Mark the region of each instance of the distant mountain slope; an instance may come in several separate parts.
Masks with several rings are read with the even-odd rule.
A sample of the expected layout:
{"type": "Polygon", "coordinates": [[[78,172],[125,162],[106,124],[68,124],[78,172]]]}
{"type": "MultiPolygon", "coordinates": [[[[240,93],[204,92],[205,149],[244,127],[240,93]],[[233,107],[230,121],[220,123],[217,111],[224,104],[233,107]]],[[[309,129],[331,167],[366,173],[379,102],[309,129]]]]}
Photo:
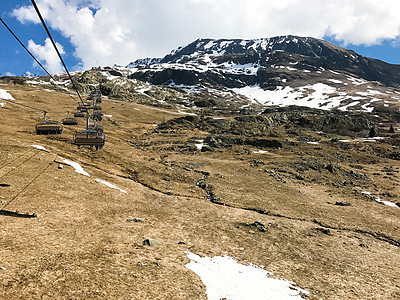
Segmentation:
{"type": "MultiPolygon", "coordinates": [[[[190,113],[196,113],[208,115],[230,115],[260,113],[270,106],[302,106],[327,110],[333,109],[371,112],[379,110],[388,110],[398,113],[400,106],[400,65],[392,65],[378,60],[365,57],[354,52],[325,41],[308,37],[283,36],[270,38],[250,40],[230,39],[199,39],[184,47],[179,48],[162,58],[148,58],[136,60],[127,66],[98,67],[81,73],[76,73],[76,82],[83,93],[89,93],[95,84],[102,82],[102,91],[104,95],[151,105],[179,109],[189,109],[190,113]]],[[[25,80],[29,85],[50,84],[49,78],[43,76],[38,79],[25,80]]],[[[72,88],[66,77],[62,74],[59,78],[67,87],[72,88]]],[[[17,79],[3,78],[4,81],[17,79]]]]}
{"type": "Polygon", "coordinates": [[[290,68],[294,70],[305,70],[310,71],[327,70],[347,72],[369,81],[378,81],[388,86],[400,87],[400,65],[392,65],[378,60],[365,57],[354,52],[322,40],[308,37],[284,36],[252,40],[228,39],[213,40],[209,39],[199,39],[188,45],[173,51],[160,60],[156,59],[148,59],[147,64],[143,64],[143,59],[129,66],[142,67],[132,77],[158,83],[172,81],[182,83],[182,77],[194,77],[185,81],[194,82],[199,73],[207,73],[205,77],[200,75],[200,79],[217,83],[229,86],[241,87],[239,85],[257,83],[264,87],[275,85],[268,75],[278,73],[270,69],[283,68],[290,68]],[[217,68],[220,72],[216,73],[217,68]]]}

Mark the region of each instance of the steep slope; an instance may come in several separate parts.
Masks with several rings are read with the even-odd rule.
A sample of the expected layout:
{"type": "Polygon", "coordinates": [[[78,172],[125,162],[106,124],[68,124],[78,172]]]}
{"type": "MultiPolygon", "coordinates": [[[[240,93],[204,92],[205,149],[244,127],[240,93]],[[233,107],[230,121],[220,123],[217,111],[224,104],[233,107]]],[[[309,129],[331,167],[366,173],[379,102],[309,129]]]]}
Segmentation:
{"type": "MultiPolygon", "coordinates": [[[[149,106],[105,96],[101,105],[106,115],[102,121],[108,138],[105,147],[98,152],[85,148],[78,148],[71,143],[72,133],[84,125],[66,128],[61,136],[36,136],[34,126],[41,118],[41,114],[29,107],[48,109],[50,118],[60,121],[65,115],[65,111],[74,109],[75,105],[64,91],[51,91],[47,85],[2,84],[0,95],[24,106],[4,100],[4,108],[0,106],[0,196],[2,207],[0,218],[2,233],[0,252],[0,299],[26,298],[133,299],[206,299],[206,288],[198,276],[187,268],[189,253],[210,257],[228,255],[236,258],[243,264],[254,264],[274,273],[274,278],[286,278],[311,294],[300,296],[304,299],[398,299],[400,295],[398,283],[400,233],[399,182],[399,119],[392,119],[390,114],[376,117],[370,114],[287,108],[270,109],[259,115],[228,117],[188,116],[178,110],[149,106]],[[376,139],[363,137],[373,125],[380,126],[380,136],[376,139]],[[25,212],[36,213],[36,218],[23,218],[25,212]],[[393,124],[394,133],[388,129],[393,124]],[[346,127],[336,126],[338,122],[346,127]]],[[[84,81],[91,82],[88,73],[84,81]]]]}

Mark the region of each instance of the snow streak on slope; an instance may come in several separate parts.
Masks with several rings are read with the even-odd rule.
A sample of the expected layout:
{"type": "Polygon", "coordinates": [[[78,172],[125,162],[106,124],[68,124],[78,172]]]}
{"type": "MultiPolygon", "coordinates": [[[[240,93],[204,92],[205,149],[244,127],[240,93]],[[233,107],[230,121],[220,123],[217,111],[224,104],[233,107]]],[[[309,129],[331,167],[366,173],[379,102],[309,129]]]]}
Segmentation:
{"type": "Polygon", "coordinates": [[[191,261],[185,266],[196,273],[201,279],[206,286],[206,293],[209,300],[218,300],[222,299],[237,300],[258,300],[273,299],[288,300],[303,299],[299,293],[308,294],[310,293],[297,287],[292,283],[286,280],[275,279],[270,277],[273,274],[254,265],[242,265],[232,258],[227,256],[205,257],[201,257],[193,253],[187,252],[187,256],[191,261]]]}
{"type": "Polygon", "coordinates": [[[96,182],[101,183],[111,188],[116,189],[123,193],[127,194],[127,191],[124,190],[116,186],[115,185],[103,180],[99,179],[95,179],[96,182]]]}
{"type": "Polygon", "coordinates": [[[11,100],[16,100],[12,97],[13,96],[6,91],[7,90],[0,89],[0,99],[11,100]]]}
{"type": "Polygon", "coordinates": [[[84,170],[79,163],[74,162],[67,159],[63,159],[64,163],[65,163],[73,167],[77,173],[90,177],[90,174],[85,171],[84,170]]]}
{"type": "Polygon", "coordinates": [[[42,150],[46,152],[51,152],[44,147],[40,145],[31,145],[31,147],[33,147],[37,149],[42,150]]]}

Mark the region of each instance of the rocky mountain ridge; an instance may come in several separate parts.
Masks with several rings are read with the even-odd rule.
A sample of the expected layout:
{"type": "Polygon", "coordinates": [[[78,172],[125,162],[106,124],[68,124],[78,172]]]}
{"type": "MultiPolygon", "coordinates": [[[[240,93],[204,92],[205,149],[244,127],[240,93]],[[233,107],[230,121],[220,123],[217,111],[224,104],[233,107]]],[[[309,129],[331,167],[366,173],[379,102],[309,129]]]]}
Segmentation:
{"type": "MultiPolygon", "coordinates": [[[[96,67],[84,72],[78,72],[74,75],[80,90],[85,94],[90,92],[94,85],[101,82],[103,95],[136,102],[181,110],[191,113],[214,115],[227,115],[261,113],[266,107],[275,106],[281,107],[293,105],[327,110],[358,111],[371,112],[379,110],[399,111],[400,105],[400,66],[365,57],[328,42],[314,38],[289,36],[253,40],[225,39],[216,40],[208,39],[199,39],[184,47],[179,48],[162,58],[148,58],[137,60],[127,66],[96,67]]],[[[46,76],[24,80],[27,84],[53,86],[53,82],[46,76]]],[[[65,75],[56,76],[63,87],[72,89],[71,83],[65,75]]]]}

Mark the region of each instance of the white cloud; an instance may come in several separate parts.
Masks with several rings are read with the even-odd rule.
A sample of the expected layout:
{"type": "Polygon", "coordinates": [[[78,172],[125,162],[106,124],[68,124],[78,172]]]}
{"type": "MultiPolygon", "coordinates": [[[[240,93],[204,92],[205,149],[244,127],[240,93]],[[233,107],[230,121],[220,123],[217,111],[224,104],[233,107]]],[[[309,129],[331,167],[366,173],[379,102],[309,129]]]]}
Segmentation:
{"type": "MultiPolygon", "coordinates": [[[[45,61],[44,65],[48,72],[53,73],[58,73],[63,71],[58,55],[55,50],[51,41],[49,38],[46,38],[44,46],[36,44],[33,40],[28,40],[28,49],[36,56],[39,61],[45,61]]],[[[56,43],[57,48],[61,55],[65,53],[62,46],[58,43],[56,43]]],[[[36,67],[36,63],[35,64],[36,67]]]]}
{"type": "MultiPolygon", "coordinates": [[[[115,64],[126,64],[139,57],[162,57],[174,48],[184,45],[200,37],[221,38],[258,38],[289,34],[321,38],[328,35],[336,38],[346,44],[376,44],[386,39],[398,39],[400,35],[400,18],[396,15],[400,8],[400,0],[333,0],[327,1],[317,0],[151,0],[36,0],[44,17],[53,30],[59,30],[76,48],[75,55],[82,60],[84,69],[98,65],[115,64]]],[[[13,11],[14,15],[22,22],[39,22],[32,7],[22,7],[13,11]]]]}

